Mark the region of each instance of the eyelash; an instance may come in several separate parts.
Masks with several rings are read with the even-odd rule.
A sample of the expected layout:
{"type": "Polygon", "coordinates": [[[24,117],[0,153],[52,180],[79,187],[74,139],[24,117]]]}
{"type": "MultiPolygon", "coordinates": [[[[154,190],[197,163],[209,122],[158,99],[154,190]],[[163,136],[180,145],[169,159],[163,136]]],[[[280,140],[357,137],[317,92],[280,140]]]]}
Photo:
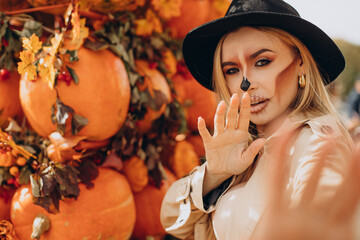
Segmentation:
{"type": "MultiPolygon", "coordinates": [[[[254,64],[256,65],[254,66],[261,67],[265,66],[271,62],[270,60],[266,59],[262,59],[258,61],[254,64]]],[[[236,73],[240,71],[239,70],[238,68],[231,68],[225,71],[226,76],[227,75],[231,75],[236,73]]]]}
{"type": "Polygon", "coordinates": [[[260,67],[264,66],[270,63],[271,61],[267,59],[262,59],[258,61],[257,61],[255,65],[255,66],[259,66],[260,67]],[[258,63],[263,63],[260,65],[258,65],[258,63]]]}

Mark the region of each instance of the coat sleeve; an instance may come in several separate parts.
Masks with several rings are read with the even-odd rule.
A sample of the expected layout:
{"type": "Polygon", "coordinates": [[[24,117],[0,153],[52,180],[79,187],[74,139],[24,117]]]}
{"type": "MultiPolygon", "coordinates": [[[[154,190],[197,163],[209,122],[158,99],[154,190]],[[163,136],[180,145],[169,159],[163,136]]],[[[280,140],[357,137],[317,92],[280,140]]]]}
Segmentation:
{"type": "Polygon", "coordinates": [[[344,175],[351,158],[351,147],[344,135],[340,130],[335,120],[328,117],[321,118],[309,121],[300,133],[295,143],[293,149],[289,151],[293,156],[290,177],[290,197],[292,206],[297,205],[301,199],[315,167],[319,160],[323,145],[330,139],[335,140],[334,146],[329,154],[326,158],[324,164],[316,190],[313,201],[315,203],[319,203],[332,197],[340,183],[343,181],[344,175]]]}
{"type": "MultiPolygon", "coordinates": [[[[204,179],[206,163],[201,166],[194,169],[189,176],[180,179],[171,186],[167,192],[163,200],[161,210],[161,222],[166,231],[170,234],[181,239],[191,239],[195,237],[195,239],[210,239],[209,237],[212,231],[212,226],[209,225],[209,213],[215,210],[216,202],[211,205],[208,209],[204,210],[203,193],[203,179],[204,179]],[[206,236],[203,235],[207,232],[206,236]],[[196,236],[200,234],[202,236],[196,236]]],[[[221,195],[218,200],[228,190],[235,180],[233,176],[229,185],[221,195]]]]}

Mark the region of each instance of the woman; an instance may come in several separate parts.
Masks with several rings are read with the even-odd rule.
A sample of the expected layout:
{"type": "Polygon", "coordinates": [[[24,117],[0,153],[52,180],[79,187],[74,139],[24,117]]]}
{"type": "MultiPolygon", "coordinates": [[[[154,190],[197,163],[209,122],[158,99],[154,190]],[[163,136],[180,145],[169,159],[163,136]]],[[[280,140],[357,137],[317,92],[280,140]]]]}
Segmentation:
{"type": "Polygon", "coordinates": [[[203,119],[199,117],[198,126],[206,151],[206,163],[195,169],[188,177],[178,180],[169,190],[164,199],[161,212],[163,225],[170,234],[180,238],[211,239],[250,239],[254,229],[268,204],[268,195],[266,169],[271,166],[274,141],[287,132],[294,132],[289,142],[287,165],[286,197],[290,199],[290,207],[296,207],[302,200],[305,187],[311,176],[316,162],[321,158],[323,146],[331,139],[336,145],[326,159],[321,177],[314,196],[311,200],[312,204],[320,204],[333,196],[336,188],[342,181],[348,160],[351,155],[351,140],[344,127],[338,119],[324,86],[334,80],[344,68],[344,58],[334,42],[318,28],[300,17],[296,10],[282,0],[233,0],[225,17],[203,25],[191,31],[184,40],[183,51],[185,61],[194,78],[205,87],[215,91],[222,101],[218,105],[214,121],[214,135],[209,134],[203,119]]]}

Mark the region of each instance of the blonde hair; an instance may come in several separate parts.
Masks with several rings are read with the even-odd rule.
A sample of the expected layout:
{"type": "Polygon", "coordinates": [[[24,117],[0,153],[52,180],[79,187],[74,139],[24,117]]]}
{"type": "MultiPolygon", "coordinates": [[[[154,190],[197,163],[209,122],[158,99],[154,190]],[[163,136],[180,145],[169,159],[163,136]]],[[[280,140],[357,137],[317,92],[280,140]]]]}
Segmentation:
{"type": "MultiPolygon", "coordinates": [[[[338,116],[327,91],[325,87],[324,80],[328,82],[327,76],[321,75],[318,65],[305,45],[298,39],[292,35],[280,29],[271,27],[252,27],[258,30],[272,35],[281,40],[298,53],[302,60],[304,67],[306,79],[306,84],[303,89],[299,88],[297,95],[290,107],[292,109],[290,116],[300,113],[304,113],[307,118],[313,118],[329,114],[334,116],[341,130],[345,137],[349,142],[350,147],[352,143],[351,138],[348,132],[338,116]]],[[[230,91],[227,85],[221,66],[222,62],[221,57],[222,46],[227,34],[225,34],[220,40],[215,51],[214,57],[213,78],[213,87],[219,98],[219,100],[224,100],[228,105],[230,98],[230,91]]],[[[254,168],[253,164],[248,170],[250,170],[250,174],[246,174],[250,176],[254,168]]],[[[252,139],[257,136],[251,136],[250,139],[252,139]]]]}

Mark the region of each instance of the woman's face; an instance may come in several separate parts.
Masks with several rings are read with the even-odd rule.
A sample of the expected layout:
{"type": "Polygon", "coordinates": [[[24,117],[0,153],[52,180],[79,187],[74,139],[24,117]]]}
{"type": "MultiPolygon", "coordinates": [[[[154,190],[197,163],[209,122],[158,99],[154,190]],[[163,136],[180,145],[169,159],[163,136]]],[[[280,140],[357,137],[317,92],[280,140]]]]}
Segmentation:
{"type": "Polygon", "coordinates": [[[301,59],[289,46],[275,36],[249,27],[242,27],[236,31],[228,34],[223,42],[222,51],[222,69],[231,94],[238,93],[240,97],[244,92],[240,87],[243,77],[247,78],[251,84],[248,90],[251,98],[251,113],[250,120],[260,129],[280,120],[289,113],[288,108],[295,98],[298,88],[298,76],[302,74],[301,59]]]}

